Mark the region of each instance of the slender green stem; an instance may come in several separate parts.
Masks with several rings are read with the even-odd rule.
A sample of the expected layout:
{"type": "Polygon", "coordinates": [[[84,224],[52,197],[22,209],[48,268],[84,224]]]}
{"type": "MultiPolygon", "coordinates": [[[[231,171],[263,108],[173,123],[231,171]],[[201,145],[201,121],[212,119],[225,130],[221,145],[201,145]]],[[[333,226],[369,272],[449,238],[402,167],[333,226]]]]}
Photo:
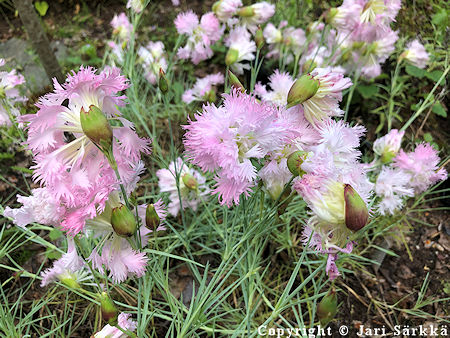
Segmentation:
{"type": "Polygon", "coordinates": [[[412,123],[427,107],[427,105],[437,88],[440,84],[441,82],[446,76],[450,69],[450,67],[447,67],[444,72],[439,79],[422,104],[415,114],[406,122],[400,130],[401,131],[403,131],[407,129],[412,123]]]}
{"type": "Polygon", "coordinates": [[[349,109],[352,99],[354,91],[356,87],[360,76],[360,72],[358,70],[355,74],[352,87],[350,89],[347,100],[346,105],[345,113],[344,117],[344,121],[347,121],[349,109]]]}
{"type": "Polygon", "coordinates": [[[393,76],[392,76],[390,93],[388,103],[388,112],[387,116],[388,128],[388,132],[391,130],[393,117],[393,113],[395,105],[395,97],[397,92],[396,87],[397,80],[400,68],[401,60],[397,62],[393,76]]]}

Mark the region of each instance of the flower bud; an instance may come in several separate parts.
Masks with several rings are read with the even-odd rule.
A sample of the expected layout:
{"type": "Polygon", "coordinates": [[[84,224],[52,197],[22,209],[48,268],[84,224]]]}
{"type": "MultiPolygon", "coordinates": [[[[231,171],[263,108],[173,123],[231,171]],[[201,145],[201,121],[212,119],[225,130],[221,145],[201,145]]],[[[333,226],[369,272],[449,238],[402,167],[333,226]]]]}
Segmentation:
{"type": "Polygon", "coordinates": [[[229,66],[236,62],[239,56],[239,51],[235,49],[229,49],[227,52],[225,59],[225,62],[227,66],[229,66]]]}
{"type": "Polygon", "coordinates": [[[253,10],[252,6],[247,6],[240,9],[237,14],[242,17],[251,17],[255,15],[254,8],[253,10]]]}
{"type": "Polygon", "coordinates": [[[245,92],[245,88],[244,87],[235,74],[228,70],[228,74],[229,80],[231,85],[237,89],[241,89],[239,90],[243,93],[245,92]]]}
{"type": "Polygon", "coordinates": [[[353,231],[358,231],[366,225],[368,221],[368,216],[369,216],[367,207],[364,201],[351,185],[345,183],[344,188],[345,212],[345,223],[348,228],[353,231]]]}
{"type": "Polygon", "coordinates": [[[102,292],[99,296],[100,303],[101,307],[102,318],[111,325],[114,326],[117,324],[118,316],[118,310],[114,302],[106,292],[102,292]]]}
{"type": "Polygon", "coordinates": [[[384,164],[390,163],[392,160],[396,155],[396,153],[392,151],[387,151],[383,153],[380,159],[382,160],[380,161],[384,164]]]}
{"type": "Polygon", "coordinates": [[[165,73],[161,67],[159,70],[159,88],[162,93],[165,94],[168,92],[169,88],[167,78],[166,79],[165,73]]]}
{"type": "Polygon", "coordinates": [[[122,204],[120,206],[112,209],[111,219],[111,223],[114,230],[116,234],[122,237],[131,237],[136,232],[137,226],[135,218],[133,214],[126,205],[122,204]]]}
{"type": "Polygon", "coordinates": [[[0,99],[6,98],[6,94],[4,88],[0,87],[0,99]]]}
{"type": "Polygon", "coordinates": [[[111,149],[113,137],[112,129],[106,117],[102,111],[98,107],[91,105],[88,112],[81,108],[80,117],[81,126],[84,133],[89,139],[104,150],[111,149]]]}
{"type": "Polygon", "coordinates": [[[288,108],[292,107],[298,104],[300,104],[314,96],[317,92],[320,86],[320,82],[309,74],[305,74],[298,78],[294,83],[289,91],[287,101],[288,104],[287,107],[288,108]]]}
{"type": "Polygon", "coordinates": [[[211,89],[211,90],[205,93],[204,98],[203,96],[204,101],[212,103],[216,101],[217,97],[216,93],[214,89],[211,89]]]}
{"type": "Polygon", "coordinates": [[[327,23],[329,24],[333,23],[333,20],[336,15],[337,15],[339,10],[336,8],[330,8],[326,13],[325,18],[327,23]]]}
{"type": "Polygon", "coordinates": [[[191,190],[197,190],[198,184],[197,180],[191,175],[192,174],[187,173],[182,176],[182,181],[187,188],[191,190]]]}
{"type": "Polygon", "coordinates": [[[327,295],[324,296],[318,305],[317,310],[317,314],[321,325],[325,326],[333,319],[337,312],[337,297],[335,289],[331,288],[327,295]]]}
{"type": "Polygon", "coordinates": [[[61,273],[63,274],[58,275],[58,278],[61,282],[63,284],[70,288],[75,289],[81,289],[81,287],[77,281],[75,275],[71,273],[67,272],[61,273]]]}
{"type": "Polygon", "coordinates": [[[263,47],[264,43],[264,39],[263,32],[260,26],[259,25],[255,35],[255,40],[257,48],[260,49],[263,47]]]}
{"type": "Polygon", "coordinates": [[[148,204],[146,210],[146,218],[145,216],[146,223],[146,227],[151,230],[156,231],[160,223],[160,217],[159,217],[153,204],[148,204]]]}
{"type": "Polygon", "coordinates": [[[221,4],[221,1],[219,1],[221,0],[217,1],[213,4],[212,9],[212,10],[217,16],[217,13],[221,4]]]}
{"type": "Polygon", "coordinates": [[[307,153],[299,150],[289,155],[289,156],[287,160],[287,165],[289,170],[294,176],[295,177],[304,175],[305,173],[301,168],[301,166],[305,159],[306,159],[307,153]]]}

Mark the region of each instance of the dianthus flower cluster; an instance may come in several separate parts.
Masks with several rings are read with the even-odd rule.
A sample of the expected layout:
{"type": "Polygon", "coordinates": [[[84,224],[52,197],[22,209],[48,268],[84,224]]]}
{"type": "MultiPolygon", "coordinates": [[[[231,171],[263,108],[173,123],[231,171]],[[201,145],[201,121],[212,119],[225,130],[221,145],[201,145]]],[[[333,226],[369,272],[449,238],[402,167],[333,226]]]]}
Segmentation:
{"type": "Polygon", "coordinates": [[[224,83],[224,77],[222,73],[217,73],[208,75],[202,78],[197,78],[197,79],[194,85],[191,89],[186,90],[182,96],[182,100],[186,103],[190,103],[196,101],[202,102],[207,101],[214,102],[216,99],[216,91],[214,87],[220,85],[224,83]]]}
{"type": "MultiPolygon", "coordinates": [[[[0,126],[3,125],[11,126],[11,118],[19,116],[21,114],[17,108],[17,104],[23,103],[27,101],[27,98],[21,94],[21,86],[26,82],[23,76],[17,72],[18,71],[14,69],[8,72],[6,71],[0,71],[0,126]]],[[[6,64],[5,60],[0,58],[0,67],[2,67],[6,64]]]]}
{"type": "MultiPolygon", "coordinates": [[[[133,247],[125,237],[135,235],[140,237],[139,243],[146,246],[148,234],[152,231],[144,227],[126,229],[127,224],[134,224],[133,219],[138,219],[137,224],[145,224],[145,205],[137,205],[138,215],[134,215],[126,206],[128,196],[134,191],[140,175],[144,171],[141,155],[150,152],[150,141],[137,135],[131,122],[122,117],[118,107],[125,105],[125,96],[121,93],[130,85],[118,68],[106,68],[99,73],[91,67],[81,67],[79,71],[68,75],[66,82],[61,84],[54,80],[54,91],[40,98],[37,113],[21,116],[20,121],[25,124],[28,132],[27,146],[33,154],[33,181],[41,186],[33,190],[30,196],[18,196],[18,201],[24,205],[17,209],[6,208],[4,215],[12,218],[17,225],[24,227],[28,224],[36,222],[56,227],[66,232],[68,239],[68,252],[43,273],[42,286],[57,279],[66,284],[77,285],[86,278],[85,263],[78,255],[74,240],[82,235],[100,240],[87,259],[99,271],[109,270],[109,275],[114,282],[121,283],[130,275],[142,276],[146,269],[146,254],[133,247]],[[95,124],[93,129],[86,119],[95,124]],[[97,126],[94,121],[105,121],[97,126]]],[[[160,200],[153,206],[161,221],[165,219],[166,211],[160,200]]],[[[152,230],[162,230],[161,226],[152,230]]]]}
{"type": "Polygon", "coordinates": [[[161,69],[164,73],[167,69],[167,62],[165,52],[164,44],[160,41],[152,42],[152,41],[147,44],[146,48],[142,46],[138,49],[137,53],[142,63],[142,66],[144,70],[144,77],[152,84],[156,84],[159,78],[159,73],[161,69]]]}
{"type": "Polygon", "coordinates": [[[416,145],[414,151],[406,152],[401,148],[402,139],[404,132],[393,129],[386,135],[378,139],[374,143],[374,151],[379,157],[378,161],[383,164],[376,180],[375,191],[380,200],[378,206],[378,210],[382,215],[389,214],[393,214],[403,207],[406,197],[412,197],[417,194],[421,193],[438,182],[447,179],[447,173],[445,169],[438,166],[440,159],[436,150],[429,143],[423,143],[416,145]]]}
{"type": "Polygon", "coordinates": [[[174,23],[179,34],[187,35],[188,38],[185,46],[179,48],[177,54],[180,59],[190,59],[195,64],[208,59],[212,57],[213,52],[210,46],[220,39],[223,33],[219,20],[215,17],[214,13],[210,12],[203,15],[200,20],[194,12],[191,10],[178,15],[174,23]]]}
{"type": "MultiPolygon", "coordinates": [[[[401,0],[345,0],[340,7],[330,9],[327,15],[328,22],[335,28],[330,35],[333,36],[331,45],[337,46],[338,50],[331,58],[338,62],[348,71],[357,71],[367,78],[373,78],[381,74],[381,65],[395,49],[394,45],[398,38],[398,34],[391,29],[390,25],[394,20],[401,6],[401,0]]],[[[332,48],[328,48],[327,52],[331,56],[331,52],[332,48]]]]}

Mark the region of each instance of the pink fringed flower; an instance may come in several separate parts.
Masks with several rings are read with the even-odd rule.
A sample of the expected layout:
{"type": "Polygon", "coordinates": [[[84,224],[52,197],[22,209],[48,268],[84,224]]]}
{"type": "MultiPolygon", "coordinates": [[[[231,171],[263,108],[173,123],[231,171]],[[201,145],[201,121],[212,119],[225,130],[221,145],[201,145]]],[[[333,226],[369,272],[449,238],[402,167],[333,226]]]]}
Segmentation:
{"type": "Polygon", "coordinates": [[[129,41],[130,38],[133,31],[133,27],[125,13],[124,14],[123,12],[119,14],[115,14],[111,22],[111,26],[113,27],[113,34],[117,36],[118,36],[119,40],[124,41],[129,41]]]}
{"type": "Polygon", "coordinates": [[[212,12],[204,14],[199,22],[198,16],[191,10],[184,13],[180,13],[175,20],[175,25],[179,34],[184,34],[188,35],[188,40],[186,45],[178,50],[178,57],[182,59],[191,59],[194,64],[197,64],[202,61],[210,58],[214,54],[210,46],[221,38],[223,31],[218,20],[212,12]]]}
{"type": "Polygon", "coordinates": [[[383,167],[377,179],[375,186],[375,192],[381,199],[378,208],[379,212],[383,215],[388,214],[394,214],[395,211],[400,209],[403,205],[403,198],[407,196],[410,197],[414,196],[414,190],[408,186],[411,179],[411,175],[401,169],[384,166],[383,167]]]}
{"type": "Polygon", "coordinates": [[[4,216],[13,218],[14,222],[17,226],[24,227],[29,224],[36,222],[37,223],[57,226],[63,216],[65,211],[64,207],[59,206],[59,201],[45,188],[32,189],[32,194],[29,196],[23,196],[17,195],[17,201],[24,205],[20,208],[16,209],[12,209],[7,206],[4,212],[4,216]]]}
{"type": "Polygon", "coordinates": [[[124,96],[117,95],[129,85],[117,68],[109,68],[96,75],[94,68],[81,68],[79,72],[68,76],[66,83],[62,85],[54,81],[55,91],[40,98],[37,106],[40,110],[35,114],[22,116],[21,121],[28,123],[28,148],[34,153],[34,180],[44,186],[65,211],[61,219],[61,228],[72,234],[78,233],[83,227],[86,219],[92,218],[102,211],[109,194],[118,187],[116,177],[106,158],[83,132],[80,120],[80,109],[88,111],[90,106],[94,105],[101,109],[109,119],[120,121],[124,125],[113,127],[113,152],[124,184],[130,192],[133,188],[143,168],[140,158],[141,152],[149,152],[149,141],[138,137],[131,122],[121,118],[117,106],[123,105],[124,96]]]}
{"type": "MultiPolygon", "coordinates": [[[[118,328],[114,326],[108,324],[103,327],[101,331],[98,332],[93,335],[94,338],[126,338],[130,336],[125,333],[118,328]]],[[[130,318],[131,314],[123,313],[118,314],[118,326],[124,330],[127,330],[132,332],[136,330],[137,326],[137,322],[130,318]]]]}
{"type": "Polygon", "coordinates": [[[389,29],[387,32],[383,33],[383,37],[375,41],[370,44],[366,45],[360,53],[354,53],[354,59],[355,67],[361,67],[362,74],[368,78],[373,78],[381,74],[381,65],[392,53],[395,49],[395,43],[398,38],[398,33],[389,29]]]}
{"type": "Polygon", "coordinates": [[[399,131],[396,129],[392,129],[389,133],[382,137],[376,140],[373,145],[373,149],[376,154],[382,157],[382,161],[386,162],[390,161],[394,157],[395,157],[400,149],[402,140],[405,131],[399,131]]]}
{"type": "Polygon", "coordinates": [[[244,26],[238,26],[231,30],[228,36],[225,41],[225,45],[229,48],[229,52],[235,54],[234,60],[231,65],[231,69],[237,74],[243,74],[244,69],[250,69],[250,64],[242,64],[242,61],[251,61],[255,59],[256,46],[255,42],[251,39],[251,35],[244,26]]]}
{"type": "Polygon", "coordinates": [[[242,1],[240,0],[221,0],[216,2],[213,6],[213,10],[218,19],[223,22],[226,22],[235,15],[238,9],[238,8],[242,6],[242,1]]]}
{"type": "Polygon", "coordinates": [[[401,54],[400,58],[403,58],[415,66],[422,69],[425,68],[429,60],[429,55],[426,50],[424,46],[416,39],[408,43],[406,50],[401,54]]]}
{"type": "Polygon", "coordinates": [[[256,159],[262,159],[267,153],[275,151],[283,146],[288,137],[285,125],[281,122],[276,120],[278,111],[275,107],[265,103],[259,103],[252,95],[244,94],[237,90],[233,90],[231,94],[223,94],[224,102],[219,108],[214,105],[204,105],[202,113],[195,115],[195,121],[189,121],[188,125],[184,127],[187,131],[184,142],[186,150],[193,163],[199,165],[203,171],[215,171],[217,175],[216,179],[217,183],[214,193],[218,194],[221,203],[230,206],[234,202],[238,205],[240,194],[248,195],[257,177],[257,171],[251,160],[256,159]]]}
{"type": "Polygon", "coordinates": [[[267,91],[265,86],[259,84],[255,87],[255,91],[262,99],[266,101],[271,102],[277,105],[287,105],[287,98],[289,91],[292,86],[294,81],[288,72],[279,72],[279,70],[275,70],[275,71],[269,78],[269,83],[271,90],[267,91]]]}
{"type": "Polygon", "coordinates": [[[59,260],[55,261],[53,267],[48,269],[41,273],[42,279],[41,283],[41,287],[43,287],[54,281],[58,279],[62,282],[70,286],[74,286],[75,284],[79,282],[86,277],[82,270],[84,266],[83,260],[78,256],[75,244],[73,238],[67,238],[68,248],[67,253],[62,256],[59,260]],[[73,281],[72,283],[69,281],[73,281]]]}
{"type": "Polygon", "coordinates": [[[145,0],[128,0],[126,7],[127,8],[131,8],[134,12],[139,13],[141,13],[145,7],[145,0]]]}
{"type": "Polygon", "coordinates": [[[125,52],[124,47],[127,47],[112,41],[108,41],[107,44],[110,49],[111,49],[111,53],[109,56],[111,64],[116,65],[122,65],[124,61],[124,54],[125,52]]]}
{"type": "MultiPolygon", "coordinates": [[[[109,270],[109,276],[116,283],[120,283],[126,280],[130,276],[134,276],[141,277],[146,271],[147,258],[145,253],[134,250],[126,239],[117,235],[111,223],[111,217],[113,209],[124,204],[118,192],[114,191],[109,195],[103,212],[94,218],[86,221],[85,233],[95,238],[102,236],[108,239],[100,242],[87,259],[93,263],[93,267],[104,273],[104,269],[109,270]]],[[[138,230],[138,236],[140,236],[140,241],[142,248],[148,244],[149,235],[152,231],[145,227],[145,217],[147,205],[137,205],[137,211],[141,226],[138,230]]],[[[165,230],[165,227],[161,225],[167,214],[166,208],[161,200],[153,204],[160,220],[160,224],[156,231],[165,230]]]]}
{"type": "MultiPolygon", "coordinates": [[[[16,103],[23,103],[28,99],[20,94],[21,85],[25,83],[25,78],[14,69],[9,72],[4,71],[0,71],[0,126],[3,125],[11,126],[11,121],[8,112],[14,116],[18,116],[20,113],[18,109],[15,106],[16,103]]],[[[0,67],[5,66],[5,60],[0,58],[0,67]]]]}
{"type": "Polygon", "coordinates": [[[269,46],[270,51],[266,56],[270,58],[280,58],[281,54],[285,59],[285,63],[290,63],[294,60],[294,56],[299,55],[303,48],[305,48],[306,38],[305,33],[301,28],[286,27],[287,23],[286,21],[282,21],[277,29],[272,23],[268,23],[264,29],[263,34],[266,42],[269,46]]]}
{"type": "Polygon", "coordinates": [[[302,233],[302,241],[305,246],[307,245],[319,253],[328,255],[326,267],[326,272],[330,280],[336,279],[340,274],[335,262],[338,258],[338,253],[351,253],[353,249],[353,242],[346,239],[347,244],[343,247],[339,247],[334,244],[333,237],[335,232],[332,227],[326,228],[323,227],[318,229],[314,228],[314,224],[316,221],[314,217],[309,220],[302,233]]]}
{"type": "MultiPolygon", "coordinates": [[[[213,90],[213,86],[216,86],[224,83],[224,76],[220,73],[208,75],[202,78],[198,78],[195,84],[192,89],[189,89],[184,92],[182,99],[185,103],[190,103],[194,101],[208,101],[207,94],[213,90]]],[[[212,96],[215,97],[215,90],[212,96]]]]}
{"type": "Polygon", "coordinates": [[[156,84],[159,78],[159,72],[161,68],[165,72],[167,69],[167,63],[164,48],[164,44],[160,41],[152,42],[151,40],[146,47],[140,47],[137,52],[143,64],[145,78],[152,84],[156,84]]]}
{"type": "Polygon", "coordinates": [[[333,72],[331,68],[315,68],[310,74],[312,78],[318,81],[319,87],[316,93],[309,99],[302,103],[305,118],[312,124],[315,125],[319,122],[333,116],[339,116],[343,114],[343,112],[339,107],[339,103],[342,99],[342,91],[347,88],[349,88],[352,84],[351,80],[340,73],[333,72]]]}
{"type": "Polygon", "coordinates": [[[200,174],[196,169],[189,168],[180,157],[175,161],[170,163],[168,169],[159,169],[156,173],[158,180],[158,184],[161,192],[169,192],[169,196],[170,202],[168,206],[168,209],[171,215],[176,216],[180,209],[180,196],[183,209],[190,208],[195,211],[201,201],[202,197],[210,193],[210,190],[206,184],[206,180],[204,176],[200,174]],[[178,189],[177,186],[177,176],[178,178],[178,189]],[[190,183],[196,186],[189,186],[190,183]]]}
{"type": "Polygon", "coordinates": [[[351,252],[353,244],[349,241],[352,231],[346,226],[346,205],[344,192],[346,185],[350,185],[359,195],[367,206],[373,190],[373,185],[368,179],[365,166],[359,162],[360,153],[358,149],[360,137],[364,134],[365,129],[360,126],[351,127],[345,122],[330,119],[321,123],[318,128],[319,140],[305,149],[309,152],[300,167],[305,173],[294,183],[294,187],[303,198],[311,210],[313,215],[308,222],[309,229],[305,228],[304,242],[314,232],[310,245],[320,252],[329,254],[328,259],[327,272],[331,280],[338,276],[338,271],[334,263],[338,252],[351,252]]]}
{"type": "Polygon", "coordinates": [[[261,1],[263,2],[256,3],[249,6],[251,9],[252,15],[246,15],[242,16],[241,20],[241,24],[247,28],[253,33],[255,32],[258,26],[268,21],[275,13],[275,5],[269,3],[265,1],[261,1]]]}
{"type": "Polygon", "coordinates": [[[428,143],[423,143],[418,145],[413,152],[406,153],[402,149],[394,159],[394,166],[401,169],[412,176],[407,186],[413,188],[416,194],[424,191],[434,184],[447,178],[447,171],[443,168],[439,168],[438,166],[440,159],[436,150],[428,143]]]}
{"type": "Polygon", "coordinates": [[[126,280],[130,276],[142,277],[145,273],[148,258],[147,258],[145,253],[133,250],[131,246],[126,239],[114,235],[102,246],[100,254],[96,251],[100,249],[95,248],[87,260],[91,261],[94,268],[102,272],[104,268],[110,271],[109,276],[116,283],[120,283],[126,280]]]}

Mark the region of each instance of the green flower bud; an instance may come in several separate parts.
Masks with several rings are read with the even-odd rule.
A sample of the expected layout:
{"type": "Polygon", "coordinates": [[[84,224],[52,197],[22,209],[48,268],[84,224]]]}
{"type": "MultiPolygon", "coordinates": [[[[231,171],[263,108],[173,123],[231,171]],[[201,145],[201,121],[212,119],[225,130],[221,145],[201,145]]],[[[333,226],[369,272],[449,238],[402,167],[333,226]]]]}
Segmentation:
{"type": "Polygon", "coordinates": [[[146,219],[145,217],[146,223],[146,227],[155,232],[160,224],[160,217],[159,217],[153,204],[148,204],[146,210],[146,219]]]}
{"type": "Polygon", "coordinates": [[[159,88],[162,93],[165,94],[168,92],[169,88],[167,78],[166,79],[165,73],[161,67],[159,70],[159,88]]]}
{"type": "Polygon", "coordinates": [[[358,50],[361,49],[365,46],[365,42],[358,41],[356,43],[355,41],[352,45],[352,49],[354,50],[358,50]]]}
{"type": "Polygon", "coordinates": [[[196,179],[190,174],[187,173],[182,176],[182,181],[187,188],[191,190],[197,190],[198,186],[198,183],[196,179]]]}
{"type": "Polygon", "coordinates": [[[331,23],[332,23],[334,18],[338,13],[338,9],[336,8],[330,8],[326,13],[325,19],[326,17],[326,22],[330,24],[331,23]]]}
{"type": "Polygon", "coordinates": [[[254,16],[255,13],[253,8],[251,7],[253,6],[247,6],[240,9],[237,14],[242,17],[250,17],[254,16]]]}
{"type": "Polygon", "coordinates": [[[298,78],[295,82],[290,89],[288,94],[287,103],[288,103],[287,108],[289,108],[302,103],[307,100],[314,96],[317,92],[320,86],[319,80],[315,79],[309,74],[305,74],[298,78]]]}
{"type": "Polygon", "coordinates": [[[258,49],[262,49],[263,46],[265,41],[264,40],[263,32],[260,26],[259,25],[255,35],[255,39],[256,45],[258,49]]]}
{"type": "Polygon", "coordinates": [[[392,160],[396,155],[397,154],[391,151],[385,151],[381,156],[381,162],[384,164],[390,163],[392,160]]]}
{"type": "Polygon", "coordinates": [[[120,206],[112,209],[111,219],[111,223],[114,230],[116,234],[122,237],[131,237],[136,232],[137,226],[136,222],[135,217],[131,211],[130,211],[126,205],[122,204],[120,206]]]}
{"type": "Polygon", "coordinates": [[[203,96],[204,101],[213,103],[214,102],[216,101],[217,97],[216,93],[214,89],[211,89],[211,90],[205,93],[204,98],[203,96]]]}
{"type": "Polygon", "coordinates": [[[300,176],[300,177],[304,175],[305,173],[301,168],[301,166],[305,159],[306,159],[307,153],[299,150],[289,155],[287,161],[287,165],[289,170],[294,176],[295,177],[300,176]]]}
{"type": "Polygon", "coordinates": [[[114,302],[106,292],[102,292],[99,296],[99,299],[101,307],[102,318],[111,325],[114,326],[117,324],[118,314],[118,310],[114,302]]]}
{"type": "Polygon", "coordinates": [[[212,10],[216,15],[217,13],[218,9],[221,4],[221,1],[217,1],[213,4],[212,9],[212,10]]]}
{"type": "Polygon", "coordinates": [[[227,66],[229,66],[236,62],[239,56],[239,51],[235,49],[229,49],[227,52],[225,59],[225,62],[227,66]]]}
{"type": "Polygon", "coordinates": [[[64,273],[59,275],[58,277],[61,282],[62,283],[70,288],[75,289],[81,289],[81,287],[76,280],[74,275],[68,272],[66,272],[64,273]]]}
{"type": "Polygon", "coordinates": [[[0,88],[0,99],[6,98],[6,94],[4,89],[1,87],[0,88]]]}
{"type": "Polygon", "coordinates": [[[335,289],[331,288],[327,295],[324,296],[318,305],[317,310],[317,314],[321,325],[325,326],[333,319],[337,312],[337,297],[335,289]]]}
{"type": "Polygon", "coordinates": [[[228,75],[230,82],[230,84],[236,88],[236,89],[240,89],[240,90],[243,94],[245,91],[245,89],[241,82],[239,80],[237,76],[229,70],[228,71],[228,75]]]}
{"type": "Polygon", "coordinates": [[[112,145],[113,137],[112,129],[106,117],[102,111],[97,107],[91,104],[89,111],[87,112],[81,107],[80,118],[81,126],[84,133],[88,138],[103,150],[107,150],[111,149],[112,145]]]}
{"type": "Polygon", "coordinates": [[[357,231],[364,227],[367,223],[369,214],[366,204],[364,201],[351,185],[345,183],[344,188],[345,212],[345,223],[348,229],[353,231],[357,231]]]}

